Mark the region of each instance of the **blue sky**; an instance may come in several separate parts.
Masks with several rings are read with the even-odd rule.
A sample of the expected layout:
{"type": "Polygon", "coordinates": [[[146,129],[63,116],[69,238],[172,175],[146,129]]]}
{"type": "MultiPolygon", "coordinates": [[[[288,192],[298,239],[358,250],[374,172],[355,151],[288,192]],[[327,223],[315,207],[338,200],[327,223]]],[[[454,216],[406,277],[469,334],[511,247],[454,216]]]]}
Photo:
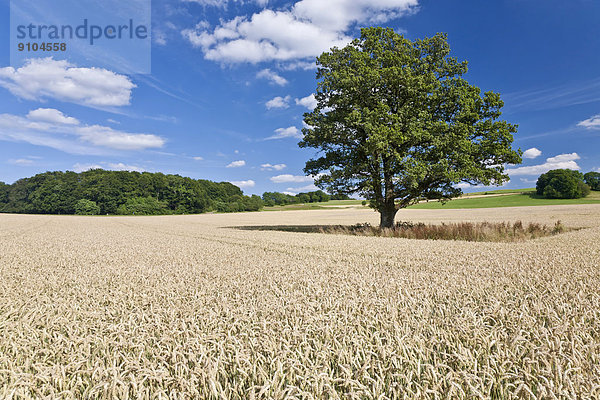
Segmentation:
{"type": "Polygon", "coordinates": [[[316,89],[314,57],[334,45],[342,45],[358,35],[360,27],[375,25],[390,26],[412,40],[447,31],[453,55],[470,63],[466,79],[485,90],[499,91],[505,103],[503,118],[520,126],[513,145],[527,152],[522,165],[508,167],[512,179],[507,188],[532,187],[538,175],[553,168],[572,168],[585,172],[600,169],[600,2],[590,0],[427,1],[423,0],[309,0],[294,1],[256,0],[172,0],[152,2],[152,74],[127,74],[105,65],[84,65],[79,61],[61,59],[60,55],[10,67],[9,1],[1,0],[0,5],[0,139],[0,181],[9,182],[49,170],[83,170],[94,167],[170,173],[238,184],[247,194],[277,191],[294,193],[313,189],[311,178],[303,175],[304,162],[315,154],[313,150],[297,148],[303,115],[312,105],[311,93],[316,89]]]}

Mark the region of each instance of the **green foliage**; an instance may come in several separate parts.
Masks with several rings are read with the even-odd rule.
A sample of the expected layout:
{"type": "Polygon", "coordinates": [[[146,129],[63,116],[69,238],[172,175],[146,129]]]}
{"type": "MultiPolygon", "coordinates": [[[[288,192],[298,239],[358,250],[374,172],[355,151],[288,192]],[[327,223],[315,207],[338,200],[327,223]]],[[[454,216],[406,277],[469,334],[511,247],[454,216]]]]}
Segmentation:
{"type": "Polygon", "coordinates": [[[337,193],[332,195],[331,194],[330,200],[351,200],[352,198],[346,194],[341,193],[337,193]]]}
{"type": "Polygon", "coordinates": [[[592,189],[590,190],[599,191],[600,191],[600,172],[589,172],[584,175],[584,180],[587,185],[592,189]]]}
{"type": "Polygon", "coordinates": [[[7,203],[8,199],[9,189],[9,185],[5,184],[5,183],[0,181],[0,208],[2,204],[7,203]]]}
{"type": "Polygon", "coordinates": [[[490,185],[506,182],[509,178],[504,172],[504,164],[517,164],[521,162],[520,152],[510,148],[518,126],[499,120],[503,104],[499,94],[490,91],[484,94],[461,77],[467,72],[467,64],[449,56],[450,49],[444,34],[412,42],[390,29],[368,28],[361,30],[361,37],[342,49],[336,48],[321,55],[317,61],[318,68],[317,107],[303,119],[309,127],[303,129],[304,137],[299,146],[319,149],[321,157],[306,162],[305,173],[319,176],[316,185],[335,193],[358,194],[370,200],[372,206],[382,214],[382,225],[391,226],[397,210],[423,199],[451,199],[462,192],[454,186],[461,182],[490,185]]]}
{"type": "Polygon", "coordinates": [[[590,187],[583,182],[584,177],[580,172],[567,169],[555,169],[541,175],[536,184],[536,193],[541,196],[551,199],[575,199],[587,196],[590,192],[590,187]]]}
{"type": "Polygon", "coordinates": [[[167,210],[168,210],[166,202],[157,199],[153,197],[135,197],[127,200],[126,203],[118,207],[117,213],[121,215],[162,215],[167,214],[167,210]]]}
{"type": "Polygon", "coordinates": [[[96,215],[100,214],[100,207],[96,203],[96,202],[85,199],[80,199],[75,205],[75,214],[80,215],[96,215]]]}
{"type": "MultiPolygon", "coordinates": [[[[308,203],[326,202],[334,198],[321,190],[313,191],[314,192],[299,193],[295,195],[291,195],[277,192],[264,192],[262,198],[266,206],[285,205],[291,204],[308,203]]],[[[343,198],[348,196],[339,196],[343,198]]]]}
{"type": "MultiPolygon", "coordinates": [[[[82,198],[95,203],[100,209],[99,214],[115,214],[121,211],[128,214],[131,207],[119,208],[132,199],[153,198],[160,202],[165,208],[151,209],[151,212],[186,214],[191,213],[201,213],[221,208],[227,210],[255,211],[263,207],[262,201],[259,196],[245,197],[241,189],[227,182],[218,183],[205,180],[197,180],[177,175],[167,175],[160,173],[117,171],[108,171],[97,169],[80,173],[70,172],[47,172],[16,181],[13,185],[0,184],[0,212],[47,214],[73,214],[77,212],[76,205],[82,198]],[[221,207],[220,202],[226,206],[221,207]]],[[[141,204],[129,203],[134,208],[141,204]]]]}

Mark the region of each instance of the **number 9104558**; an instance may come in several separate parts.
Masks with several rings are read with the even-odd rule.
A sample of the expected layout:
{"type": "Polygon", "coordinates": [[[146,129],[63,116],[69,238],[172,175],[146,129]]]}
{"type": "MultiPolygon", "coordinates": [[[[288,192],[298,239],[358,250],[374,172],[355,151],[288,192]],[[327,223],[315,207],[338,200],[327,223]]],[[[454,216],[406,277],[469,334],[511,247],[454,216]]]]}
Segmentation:
{"type": "Polygon", "coordinates": [[[17,47],[19,51],[36,52],[40,51],[45,52],[56,52],[61,51],[63,52],[67,50],[67,43],[58,43],[44,42],[42,43],[18,43],[17,47]]]}

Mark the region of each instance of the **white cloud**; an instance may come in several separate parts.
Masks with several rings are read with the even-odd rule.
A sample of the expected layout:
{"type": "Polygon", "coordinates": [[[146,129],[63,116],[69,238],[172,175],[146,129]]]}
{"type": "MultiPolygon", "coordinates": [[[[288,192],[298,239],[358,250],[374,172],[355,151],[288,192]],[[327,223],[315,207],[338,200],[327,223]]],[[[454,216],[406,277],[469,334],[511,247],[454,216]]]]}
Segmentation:
{"type": "Polygon", "coordinates": [[[580,158],[580,157],[577,153],[573,152],[575,153],[561,154],[547,159],[546,161],[550,163],[556,163],[573,161],[581,159],[580,158]]]}
{"type": "Polygon", "coordinates": [[[600,114],[599,114],[589,118],[578,123],[577,126],[583,127],[587,129],[600,129],[600,114]]]}
{"type": "Polygon", "coordinates": [[[226,168],[237,168],[242,167],[246,165],[246,163],[244,160],[240,160],[238,161],[234,161],[227,165],[226,168]]]}
{"type": "Polygon", "coordinates": [[[285,189],[289,192],[294,193],[307,192],[320,190],[322,190],[313,184],[309,185],[303,186],[302,187],[290,188],[285,189]]]}
{"type": "Polygon", "coordinates": [[[22,158],[20,159],[12,159],[8,160],[9,163],[14,165],[21,166],[30,166],[34,164],[34,161],[30,159],[22,158]]]}
{"type": "Polygon", "coordinates": [[[97,125],[84,125],[74,118],[65,115],[57,109],[38,109],[32,111],[24,117],[10,114],[0,114],[0,140],[15,141],[54,148],[65,152],[79,154],[98,154],[97,147],[121,150],[143,150],[149,148],[159,148],[165,145],[165,140],[157,135],[141,133],[132,133],[116,130],[109,127],[97,125]]]}
{"type": "Polygon", "coordinates": [[[539,165],[519,167],[505,170],[510,176],[528,175],[539,175],[554,169],[563,169],[580,170],[580,168],[576,161],[580,159],[580,156],[576,153],[571,153],[567,154],[561,154],[554,157],[547,158],[545,163],[539,165]]]}
{"type": "Polygon", "coordinates": [[[284,78],[269,69],[263,69],[257,73],[256,77],[260,79],[266,79],[270,81],[270,82],[279,86],[284,86],[288,84],[289,82],[284,78]]]}
{"type": "Polygon", "coordinates": [[[73,171],[78,173],[83,172],[94,169],[104,169],[103,165],[97,164],[85,164],[77,163],[73,165],[72,169],[73,171]]]}
{"type": "Polygon", "coordinates": [[[107,163],[108,168],[112,170],[121,171],[127,171],[144,172],[145,170],[144,168],[134,165],[130,165],[122,163],[107,163]]]}
{"type": "Polygon", "coordinates": [[[50,123],[68,125],[78,125],[80,124],[78,120],[74,118],[65,116],[61,111],[55,109],[43,108],[38,108],[40,109],[33,110],[28,113],[27,118],[34,121],[48,122],[50,123]]]}
{"type": "Polygon", "coordinates": [[[298,99],[295,99],[296,105],[302,106],[307,108],[307,109],[311,111],[315,109],[317,106],[317,102],[314,94],[312,94],[308,96],[303,98],[298,99]]]}
{"type": "Polygon", "coordinates": [[[471,188],[476,186],[468,183],[462,182],[457,184],[456,183],[455,187],[461,189],[466,189],[471,188]]]}
{"type": "Polygon", "coordinates": [[[289,96],[284,97],[278,96],[268,101],[265,105],[266,105],[267,109],[271,110],[272,109],[285,109],[289,108],[289,101],[291,100],[291,96],[287,95],[289,96]]]}
{"type": "Polygon", "coordinates": [[[271,177],[270,180],[274,183],[297,183],[310,182],[314,182],[314,178],[310,176],[299,176],[288,174],[281,174],[283,175],[279,175],[271,177]]]}
{"type": "Polygon", "coordinates": [[[100,68],[79,68],[64,60],[55,60],[51,57],[28,60],[25,65],[17,69],[10,67],[0,68],[0,85],[10,91],[13,95],[28,100],[36,100],[41,101],[48,98],[91,106],[122,106],[130,104],[132,89],[136,87],[127,76],[117,74],[111,71],[100,68]]]}
{"type": "Polygon", "coordinates": [[[161,46],[165,46],[167,43],[167,36],[165,32],[159,29],[154,29],[152,33],[152,36],[153,42],[161,46]]]}
{"type": "Polygon", "coordinates": [[[75,133],[79,135],[80,139],[96,146],[100,146],[120,150],[141,150],[149,148],[160,148],[164,146],[165,140],[158,136],[151,134],[135,133],[131,133],[115,130],[111,128],[98,125],[84,126],[76,128],[75,133]]]}
{"type": "MultiPolygon", "coordinates": [[[[343,47],[352,39],[345,33],[356,24],[380,24],[413,12],[418,4],[418,0],[300,0],[288,9],[278,10],[265,9],[250,16],[239,16],[227,21],[223,21],[211,31],[206,26],[185,30],[181,33],[195,46],[201,48],[206,59],[226,63],[241,63],[246,62],[255,63],[267,61],[286,61],[295,62],[315,57],[334,46],[343,47]]],[[[197,0],[213,2],[215,0],[197,0]]]]}
{"type": "Polygon", "coordinates": [[[203,161],[204,159],[203,157],[197,156],[192,158],[196,161],[203,161]]]}
{"type": "Polygon", "coordinates": [[[302,134],[301,133],[296,127],[292,126],[291,127],[285,128],[279,128],[275,130],[275,135],[273,135],[265,139],[266,140],[284,139],[287,138],[302,138],[302,134]]]}
{"type": "Polygon", "coordinates": [[[94,169],[100,169],[118,171],[127,171],[144,172],[145,170],[144,168],[134,165],[128,165],[121,162],[117,163],[106,162],[102,162],[97,164],[84,164],[78,163],[74,164],[72,168],[74,172],[78,173],[94,169]]]}
{"type": "Polygon", "coordinates": [[[230,183],[241,188],[251,188],[255,186],[255,181],[251,180],[244,180],[240,181],[230,181],[230,183]]]}
{"type": "Polygon", "coordinates": [[[241,3],[242,4],[250,2],[253,2],[259,5],[264,7],[268,4],[269,0],[251,0],[253,1],[247,0],[181,0],[185,2],[195,3],[199,4],[203,6],[209,6],[221,8],[226,9],[228,6],[229,2],[241,3]]]}
{"type": "Polygon", "coordinates": [[[523,158],[532,159],[534,159],[540,156],[542,153],[540,150],[534,147],[527,150],[523,153],[523,158]]]}
{"type": "Polygon", "coordinates": [[[279,171],[284,169],[288,166],[285,164],[277,164],[273,165],[268,163],[266,164],[262,164],[261,166],[261,170],[266,171],[270,171],[274,170],[279,171]]]}
{"type": "Polygon", "coordinates": [[[524,183],[533,184],[534,184],[538,181],[537,180],[533,179],[520,178],[520,181],[524,183]]]}

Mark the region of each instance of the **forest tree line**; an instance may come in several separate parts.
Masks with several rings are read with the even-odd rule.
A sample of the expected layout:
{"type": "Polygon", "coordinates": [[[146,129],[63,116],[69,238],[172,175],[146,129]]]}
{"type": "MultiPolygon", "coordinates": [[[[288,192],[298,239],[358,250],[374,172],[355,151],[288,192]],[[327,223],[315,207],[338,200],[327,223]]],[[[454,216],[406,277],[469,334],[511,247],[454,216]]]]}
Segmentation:
{"type": "Polygon", "coordinates": [[[68,171],[47,172],[19,180],[10,185],[0,182],[0,212],[7,213],[104,215],[108,214],[127,215],[194,214],[214,211],[223,212],[257,211],[265,205],[276,205],[328,201],[332,197],[321,191],[292,195],[274,192],[267,192],[261,197],[256,195],[246,196],[239,187],[227,182],[218,183],[210,181],[160,173],[120,171],[110,171],[95,169],[79,173],[68,171]]]}

